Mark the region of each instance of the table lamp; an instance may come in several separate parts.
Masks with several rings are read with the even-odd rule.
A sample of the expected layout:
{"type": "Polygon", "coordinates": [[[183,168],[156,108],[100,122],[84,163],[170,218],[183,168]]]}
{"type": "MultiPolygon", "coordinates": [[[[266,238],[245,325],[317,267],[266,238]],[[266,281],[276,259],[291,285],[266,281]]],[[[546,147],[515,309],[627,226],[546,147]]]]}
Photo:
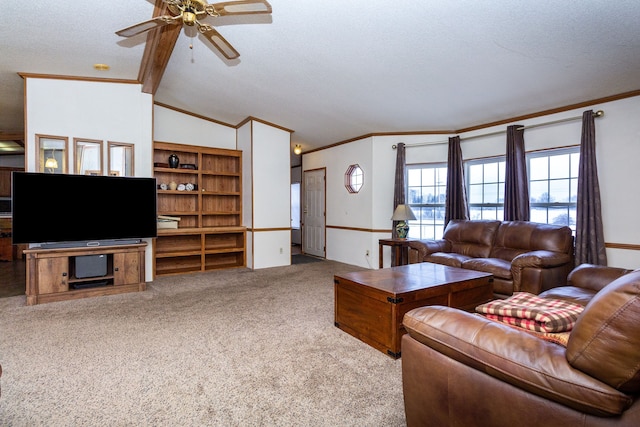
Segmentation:
{"type": "Polygon", "coordinates": [[[406,221],[409,220],[417,220],[414,214],[409,206],[404,204],[399,204],[396,208],[391,219],[391,220],[400,222],[396,226],[397,237],[404,240],[407,236],[409,230],[409,226],[406,221]]]}

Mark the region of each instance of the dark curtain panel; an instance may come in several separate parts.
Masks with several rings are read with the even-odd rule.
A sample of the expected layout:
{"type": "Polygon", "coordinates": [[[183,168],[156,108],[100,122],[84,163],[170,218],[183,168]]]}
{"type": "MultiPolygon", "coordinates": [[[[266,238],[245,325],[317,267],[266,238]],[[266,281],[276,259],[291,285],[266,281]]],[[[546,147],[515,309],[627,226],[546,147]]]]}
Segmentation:
{"type": "MultiPolygon", "coordinates": [[[[405,150],[406,152],[405,143],[397,143],[397,154],[395,175],[394,194],[394,200],[392,214],[395,212],[396,207],[401,204],[406,204],[405,189],[406,159],[405,150]]],[[[397,238],[396,227],[399,221],[393,221],[392,234],[392,238],[397,238]]]]}
{"type": "Polygon", "coordinates": [[[464,176],[462,155],[459,136],[449,137],[448,150],[447,178],[445,211],[445,227],[451,219],[469,219],[466,190],[464,176]]]}
{"type": "Polygon", "coordinates": [[[505,178],[504,211],[504,221],[529,221],[530,215],[529,195],[524,142],[524,131],[521,125],[513,125],[507,127],[507,136],[505,178]]]}
{"type": "Polygon", "coordinates": [[[576,230],[576,239],[575,260],[576,264],[589,263],[600,265],[607,265],[607,260],[605,246],[598,175],[597,173],[595,127],[593,110],[583,112],[578,182],[576,230]]]}

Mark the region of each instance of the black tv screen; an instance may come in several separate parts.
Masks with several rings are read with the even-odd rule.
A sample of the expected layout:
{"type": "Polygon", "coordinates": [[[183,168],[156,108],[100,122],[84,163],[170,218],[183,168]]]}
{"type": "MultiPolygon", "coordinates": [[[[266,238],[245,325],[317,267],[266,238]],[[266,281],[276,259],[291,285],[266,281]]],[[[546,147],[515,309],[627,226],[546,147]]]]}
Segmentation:
{"type": "Polygon", "coordinates": [[[69,242],[76,242],[81,245],[99,245],[103,241],[150,238],[157,236],[157,219],[156,182],[155,178],[121,177],[13,172],[12,179],[12,240],[14,244],[37,243],[43,244],[69,242]]]}

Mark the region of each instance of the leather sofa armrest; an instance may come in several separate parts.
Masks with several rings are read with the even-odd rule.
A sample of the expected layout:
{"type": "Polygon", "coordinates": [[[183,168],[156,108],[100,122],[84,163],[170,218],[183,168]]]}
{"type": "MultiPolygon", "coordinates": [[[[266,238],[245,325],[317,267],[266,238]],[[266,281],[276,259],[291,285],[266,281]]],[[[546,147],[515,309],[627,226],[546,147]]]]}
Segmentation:
{"type": "Polygon", "coordinates": [[[433,253],[438,252],[449,252],[450,243],[445,240],[418,240],[416,241],[411,241],[407,243],[408,247],[417,251],[418,251],[418,260],[423,261],[425,257],[433,253]]]}
{"type": "MultiPolygon", "coordinates": [[[[564,347],[507,325],[492,321],[478,315],[447,307],[437,306],[428,306],[409,311],[404,317],[404,326],[412,338],[448,357],[528,392],[579,410],[599,416],[610,416],[620,414],[632,404],[632,398],[576,369],[572,368],[566,359],[564,347]]],[[[425,370],[429,368],[429,361],[424,361],[425,370]]]]}
{"type": "Polygon", "coordinates": [[[564,265],[571,261],[571,257],[567,254],[543,250],[534,250],[536,251],[527,252],[516,256],[512,261],[512,267],[521,268],[533,267],[534,268],[550,268],[564,265]]]}
{"type": "Polygon", "coordinates": [[[627,269],[590,264],[581,264],[571,271],[567,280],[567,285],[596,291],[600,291],[604,287],[618,278],[633,271],[627,269]]]}

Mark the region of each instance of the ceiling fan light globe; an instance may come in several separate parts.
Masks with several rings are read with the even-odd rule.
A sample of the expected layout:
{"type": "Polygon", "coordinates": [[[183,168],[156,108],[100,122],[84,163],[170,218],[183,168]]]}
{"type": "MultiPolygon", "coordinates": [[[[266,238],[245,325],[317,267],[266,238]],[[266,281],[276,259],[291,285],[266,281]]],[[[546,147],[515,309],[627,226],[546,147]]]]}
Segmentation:
{"type": "Polygon", "coordinates": [[[196,14],[192,12],[188,11],[184,11],[182,15],[182,19],[185,25],[193,26],[196,21],[196,14]]]}

